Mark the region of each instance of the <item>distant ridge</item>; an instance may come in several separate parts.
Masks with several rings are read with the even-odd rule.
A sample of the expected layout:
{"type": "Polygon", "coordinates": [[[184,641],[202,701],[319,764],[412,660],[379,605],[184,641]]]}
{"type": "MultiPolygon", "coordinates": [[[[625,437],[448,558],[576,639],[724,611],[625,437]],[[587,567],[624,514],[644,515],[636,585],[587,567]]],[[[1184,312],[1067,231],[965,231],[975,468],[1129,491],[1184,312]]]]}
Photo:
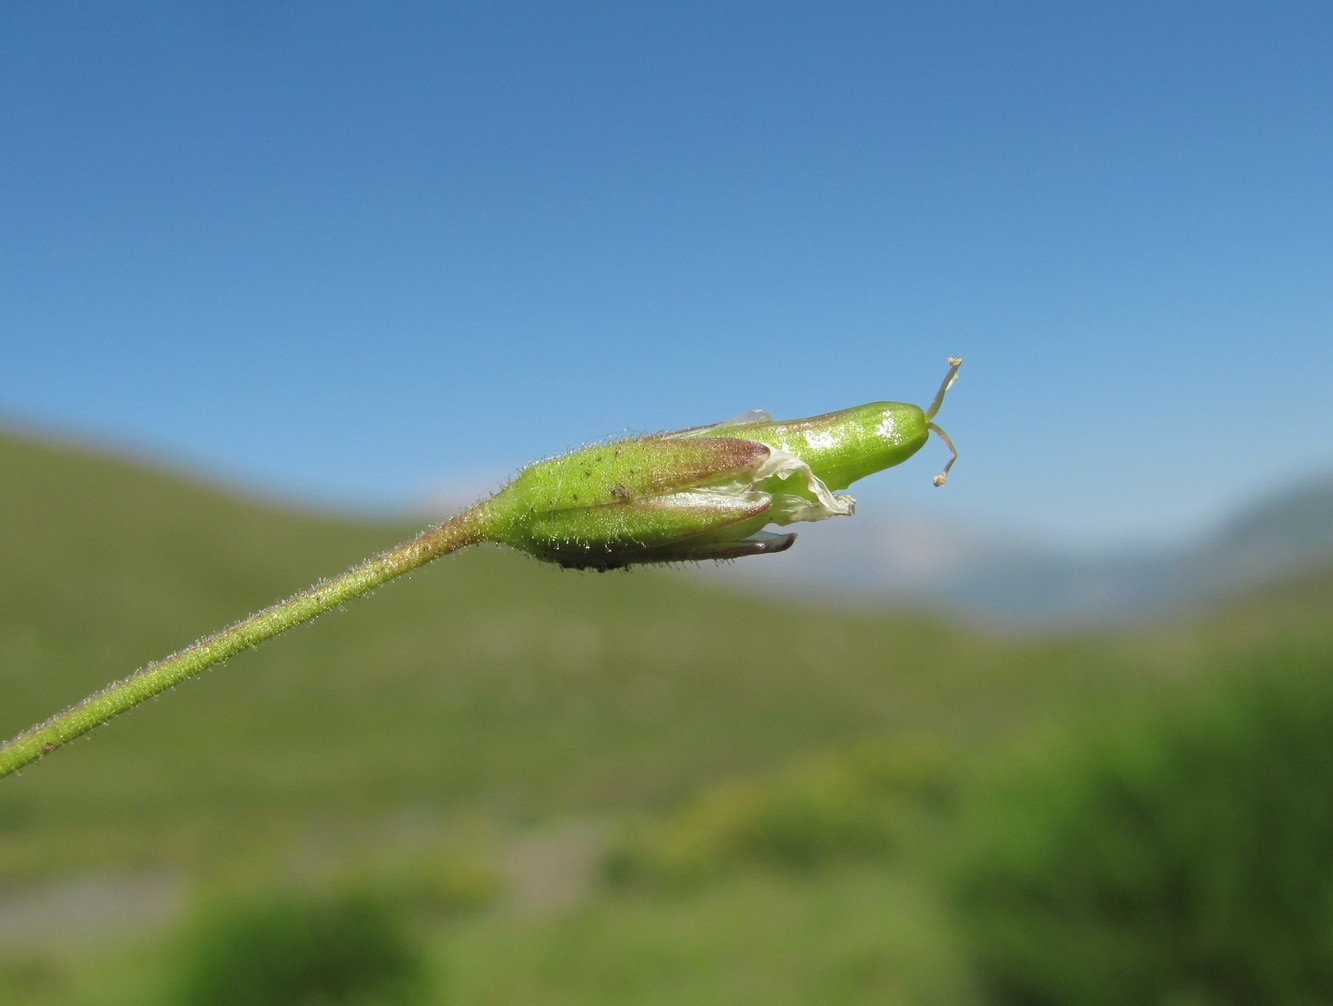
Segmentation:
{"type": "Polygon", "coordinates": [[[1010,538],[898,515],[891,520],[860,514],[852,521],[830,523],[802,536],[783,564],[738,564],[718,574],[733,584],[824,598],[925,603],[989,620],[1026,625],[1104,625],[1177,613],[1199,607],[1275,579],[1333,563],[1333,476],[1326,476],[1265,497],[1238,512],[1204,540],[1183,547],[1077,556],[1010,538]]]}

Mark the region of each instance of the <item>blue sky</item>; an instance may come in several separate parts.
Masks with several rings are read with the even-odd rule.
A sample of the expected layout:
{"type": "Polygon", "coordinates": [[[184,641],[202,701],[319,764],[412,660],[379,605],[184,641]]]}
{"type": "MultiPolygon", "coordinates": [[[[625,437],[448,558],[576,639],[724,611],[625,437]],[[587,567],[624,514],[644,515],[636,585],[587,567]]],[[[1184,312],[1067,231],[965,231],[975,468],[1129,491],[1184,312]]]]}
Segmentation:
{"type": "Polygon", "coordinates": [[[136,451],[266,494],[333,507],[388,509],[452,490],[478,494],[529,460],[608,435],[695,425],[763,407],[786,419],[879,399],[929,402],[951,354],[967,362],[940,418],[963,452],[947,489],[931,488],[942,447],[858,486],[863,511],[925,513],[1086,548],[1201,534],[1237,505],[1333,467],[1327,384],[1333,331],[1333,4],[1309,3],[430,4],[248,3],[7,4],[0,18],[0,422],[136,451]]]}

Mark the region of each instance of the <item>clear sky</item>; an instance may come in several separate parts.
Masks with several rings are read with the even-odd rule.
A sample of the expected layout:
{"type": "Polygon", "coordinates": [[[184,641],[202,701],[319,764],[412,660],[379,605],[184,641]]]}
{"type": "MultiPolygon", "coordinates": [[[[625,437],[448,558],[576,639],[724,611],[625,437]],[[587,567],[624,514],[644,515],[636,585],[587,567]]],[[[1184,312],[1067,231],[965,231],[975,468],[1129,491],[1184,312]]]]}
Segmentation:
{"type": "Polygon", "coordinates": [[[863,508],[928,512],[1069,544],[1100,546],[1197,534],[1240,503],[1333,467],[1328,368],[1333,348],[1333,3],[1299,3],[335,3],[44,3],[0,6],[0,421],[140,451],[263,493],[353,509],[412,505],[448,489],[478,494],[535,458],[612,434],[696,425],[763,407],[786,419],[879,399],[929,402],[952,354],[967,362],[940,419],[964,454],[946,490],[930,487],[943,447],[857,486],[863,508]]]}

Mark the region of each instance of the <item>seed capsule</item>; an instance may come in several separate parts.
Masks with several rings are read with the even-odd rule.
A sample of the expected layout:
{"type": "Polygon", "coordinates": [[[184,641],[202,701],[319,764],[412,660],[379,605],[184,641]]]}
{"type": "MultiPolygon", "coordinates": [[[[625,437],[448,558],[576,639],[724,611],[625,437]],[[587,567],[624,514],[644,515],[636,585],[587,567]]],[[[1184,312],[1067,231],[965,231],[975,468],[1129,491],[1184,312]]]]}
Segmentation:
{"type": "Polygon", "coordinates": [[[751,413],[736,420],[664,434],[638,437],[590,448],[534,464],[482,506],[491,539],[567,567],[605,570],[639,563],[723,559],[782,551],[792,545],[795,535],[766,533],[762,528],[853,514],[855,498],[834,493],[859,479],[907,460],[922,447],[933,430],[954,454],[934,483],[942,486],[957,455],[950,439],[933,421],[962,361],[950,358],[950,370],[929,410],[905,403],[879,402],[796,421],[776,422],[765,413],[751,413]]]}

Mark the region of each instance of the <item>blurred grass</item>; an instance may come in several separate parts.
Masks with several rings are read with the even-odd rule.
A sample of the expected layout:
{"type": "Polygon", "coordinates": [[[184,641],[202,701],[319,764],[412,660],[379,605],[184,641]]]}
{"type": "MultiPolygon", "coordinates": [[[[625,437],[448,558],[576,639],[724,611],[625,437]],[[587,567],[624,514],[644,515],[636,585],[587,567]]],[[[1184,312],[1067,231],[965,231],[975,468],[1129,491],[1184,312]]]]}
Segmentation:
{"type": "MultiPolygon", "coordinates": [[[[476,549],[445,560],[180,688],[0,785],[0,938],[5,934],[6,897],[59,889],[73,878],[141,873],[180,878],[189,898],[358,880],[388,890],[410,911],[454,1002],[965,1002],[976,989],[936,879],[950,843],[950,815],[896,796],[881,804],[884,762],[929,750],[944,807],[962,798],[992,763],[1067,740],[1071,723],[1121,724],[1212,683],[1219,665],[1278,645],[1325,660],[1332,651],[1333,574],[1314,574],[1233,600],[1211,612],[1117,634],[1020,636],[964,625],[939,614],[837,609],[816,597],[794,604],[711,591],[662,570],[606,575],[565,573],[498,550],[476,549]],[[598,880],[606,851],[641,879],[698,871],[706,883],[607,885],[598,880]]],[[[0,732],[9,735],[138,666],[405,537],[416,529],[298,514],[98,454],[0,435],[0,732]]],[[[2,1000],[40,1003],[137,1001],[174,927],[127,920],[80,942],[21,940],[0,954],[2,1000]]]]}
{"type": "Polygon", "coordinates": [[[596,899],[560,916],[559,921],[490,916],[440,941],[455,1001],[498,1006],[505,1003],[611,1004],[745,1003],[794,1004],[896,1002],[924,1004],[964,1003],[973,995],[965,962],[951,936],[935,892],[913,871],[849,865],[817,875],[740,874],[721,883],[678,891],[670,897],[616,896],[596,899]]]}
{"type": "Polygon", "coordinates": [[[921,812],[942,811],[955,795],[956,783],[946,757],[932,746],[903,740],[868,744],[810,759],[763,779],[733,780],[709,788],[665,820],[633,831],[609,852],[605,863],[608,880],[625,884],[678,885],[696,883],[751,866],[767,866],[792,871],[812,871],[843,860],[870,857],[883,859],[896,854],[905,830],[914,827],[921,812]]]}

